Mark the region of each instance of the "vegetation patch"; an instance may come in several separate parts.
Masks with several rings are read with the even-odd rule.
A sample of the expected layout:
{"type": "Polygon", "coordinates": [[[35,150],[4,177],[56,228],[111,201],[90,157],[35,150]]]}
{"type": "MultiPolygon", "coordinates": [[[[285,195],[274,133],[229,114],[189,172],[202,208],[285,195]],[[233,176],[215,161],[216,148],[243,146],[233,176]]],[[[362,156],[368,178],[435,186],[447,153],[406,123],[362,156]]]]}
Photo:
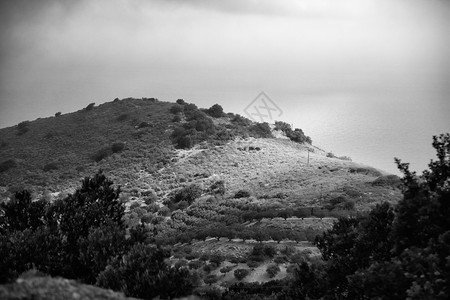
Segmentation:
{"type": "Polygon", "coordinates": [[[15,160],[14,159],[11,159],[4,161],[1,163],[0,164],[0,173],[3,172],[5,172],[13,168],[17,167],[17,164],[15,160]]]}

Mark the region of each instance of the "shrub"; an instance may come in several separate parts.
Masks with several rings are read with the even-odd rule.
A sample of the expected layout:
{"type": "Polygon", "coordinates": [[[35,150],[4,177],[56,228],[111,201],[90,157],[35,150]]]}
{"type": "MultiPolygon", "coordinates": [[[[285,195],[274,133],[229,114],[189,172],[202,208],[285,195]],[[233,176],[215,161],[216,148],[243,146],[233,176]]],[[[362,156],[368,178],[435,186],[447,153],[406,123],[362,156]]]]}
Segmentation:
{"type": "Polygon", "coordinates": [[[225,274],[226,273],[230,272],[234,267],[235,266],[230,266],[232,265],[228,266],[227,266],[220,269],[220,272],[225,274]]]}
{"type": "Polygon", "coordinates": [[[192,261],[188,263],[188,267],[191,269],[197,269],[201,268],[204,264],[204,262],[200,260],[196,260],[192,261]]]}
{"type": "Polygon", "coordinates": [[[158,197],[155,191],[151,189],[150,190],[142,192],[141,195],[144,196],[144,202],[149,206],[154,204],[156,205],[155,203],[158,199],[158,197]]]}
{"type": "Polygon", "coordinates": [[[175,115],[172,120],[172,122],[177,123],[181,121],[181,117],[179,115],[175,115]]]}
{"type": "Polygon", "coordinates": [[[95,105],[95,103],[91,103],[86,107],[84,107],[86,108],[83,110],[88,111],[92,110],[95,105]]]}
{"type": "Polygon", "coordinates": [[[117,142],[113,144],[112,143],[111,149],[113,153],[118,153],[124,150],[125,146],[125,143],[121,142],[117,142]]]}
{"type": "Polygon", "coordinates": [[[14,159],[10,159],[5,161],[4,160],[1,164],[0,162],[0,173],[8,171],[9,169],[17,167],[17,164],[15,160],[14,159]]]}
{"type": "Polygon", "coordinates": [[[125,113],[124,113],[120,115],[115,119],[118,121],[123,121],[127,119],[128,119],[129,115],[125,113]]]}
{"type": "Polygon", "coordinates": [[[251,196],[251,193],[247,190],[239,190],[234,196],[235,199],[246,198],[251,196]]]}
{"type": "Polygon", "coordinates": [[[226,191],[225,186],[225,182],[222,180],[221,180],[213,183],[210,187],[210,189],[211,193],[221,195],[223,196],[224,195],[226,191]]]}
{"type": "Polygon", "coordinates": [[[336,158],[338,158],[338,159],[346,161],[352,161],[351,157],[347,156],[341,156],[336,158]]]}
{"type": "Polygon", "coordinates": [[[61,116],[61,112],[57,112],[56,114],[55,112],[55,117],[57,117],[61,116]]]}
{"type": "Polygon", "coordinates": [[[224,114],[222,106],[218,105],[219,104],[215,104],[209,108],[206,112],[209,115],[215,118],[219,118],[223,116],[224,114]]]}
{"type": "Polygon", "coordinates": [[[163,298],[171,298],[189,295],[192,290],[192,286],[189,281],[189,274],[188,270],[168,267],[164,260],[167,256],[162,250],[151,246],[137,244],[124,256],[115,258],[111,263],[98,277],[97,284],[102,287],[116,290],[121,289],[128,296],[150,299],[160,296],[163,298]]]}
{"type": "Polygon", "coordinates": [[[202,261],[208,261],[210,257],[210,255],[206,253],[203,253],[200,257],[199,259],[202,261]]]}
{"type": "Polygon", "coordinates": [[[267,267],[266,272],[269,276],[271,278],[275,277],[280,271],[280,267],[276,264],[272,264],[267,267]]]}
{"type": "Polygon", "coordinates": [[[290,132],[288,136],[290,139],[291,140],[298,143],[306,143],[304,142],[311,144],[312,142],[311,138],[305,135],[301,129],[296,128],[294,131],[290,132]]]}
{"type": "Polygon", "coordinates": [[[93,160],[97,162],[98,162],[104,159],[112,154],[112,151],[110,147],[106,147],[99,149],[92,157],[93,160]]]}
{"type": "Polygon", "coordinates": [[[175,195],[173,199],[174,202],[177,203],[181,201],[187,201],[189,205],[193,203],[197,198],[201,196],[202,192],[202,190],[200,186],[196,184],[193,184],[179,190],[175,195]]]}
{"type": "MultiPolygon", "coordinates": [[[[252,257],[262,257],[267,256],[265,257],[273,258],[277,252],[276,248],[274,246],[270,245],[269,245],[258,244],[253,247],[251,254],[252,257]]],[[[265,259],[263,258],[262,258],[263,260],[265,259]]]]}
{"type": "Polygon", "coordinates": [[[29,131],[30,128],[29,127],[30,122],[28,121],[24,121],[22,122],[17,125],[18,133],[16,134],[21,135],[22,135],[29,131]]]}
{"type": "Polygon", "coordinates": [[[241,281],[243,279],[248,275],[249,275],[250,271],[247,269],[238,269],[234,271],[234,276],[237,280],[241,281]]]}
{"type": "Polygon", "coordinates": [[[139,129],[148,127],[152,126],[147,122],[144,121],[140,123],[137,127],[139,129]]]}
{"type": "Polygon", "coordinates": [[[375,179],[372,183],[373,186],[385,186],[400,187],[402,184],[400,177],[399,177],[395,175],[384,175],[375,179]]]}
{"type": "Polygon", "coordinates": [[[235,115],[231,121],[237,125],[243,126],[247,126],[251,124],[251,121],[248,119],[238,114],[236,115],[235,115]]]}
{"type": "Polygon", "coordinates": [[[367,175],[377,177],[382,176],[382,173],[379,171],[373,168],[369,167],[351,167],[350,169],[349,167],[349,172],[352,173],[367,175]]]}
{"type": "Polygon", "coordinates": [[[180,105],[184,105],[186,102],[182,99],[177,99],[176,103],[180,105]]]}
{"type": "Polygon", "coordinates": [[[220,265],[224,260],[224,257],[219,254],[215,254],[211,255],[211,256],[209,260],[210,262],[216,265],[220,265]]]}
{"type": "Polygon", "coordinates": [[[205,284],[211,285],[212,284],[217,282],[218,280],[218,279],[217,275],[211,274],[207,276],[204,280],[205,284]]]}
{"type": "Polygon", "coordinates": [[[291,125],[285,122],[279,121],[275,121],[275,130],[281,131],[285,133],[292,131],[291,125]]]}
{"type": "Polygon", "coordinates": [[[183,106],[179,105],[180,104],[176,104],[174,105],[169,109],[170,113],[175,114],[177,114],[183,112],[183,106]]]}
{"type": "Polygon", "coordinates": [[[58,168],[58,166],[56,162],[52,162],[47,164],[43,167],[43,171],[46,172],[54,170],[57,170],[58,168]]]}
{"type": "Polygon", "coordinates": [[[250,261],[247,261],[247,265],[248,267],[253,269],[258,267],[260,264],[260,262],[252,260],[248,260],[250,261]]]}
{"type": "Polygon", "coordinates": [[[164,206],[160,208],[158,212],[158,215],[166,217],[170,215],[171,211],[170,210],[167,206],[164,206]]]}
{"type": "Polygon", "coordinates": [[[197,296],[202,297],[199,299],[214,300],[222,299],[222,292],[220,288],[215,286],[203,286],[195,289],[194,294],[197,296]]]}
{"type": "Polygon", "coordinates": [[[276,255],[277,251],[275,247],[271,245],[264,245],[264,254],[269,257],[272,258],[276,255]]]}
{"type": "Polygon", "coordinates": [[[250,126],[249,130],[250,134],[254,137],[261,138],[273,138],[273,136],[269,125],[265,122],[263,123],[258,123],[254,125],[250,126]]]}
{"type": "Polygon", "coordinates": [[[278,264],[282,264],[287,262],[288,260],[286,256],[278,256],[274,258],[274,262],[278,264]]]}

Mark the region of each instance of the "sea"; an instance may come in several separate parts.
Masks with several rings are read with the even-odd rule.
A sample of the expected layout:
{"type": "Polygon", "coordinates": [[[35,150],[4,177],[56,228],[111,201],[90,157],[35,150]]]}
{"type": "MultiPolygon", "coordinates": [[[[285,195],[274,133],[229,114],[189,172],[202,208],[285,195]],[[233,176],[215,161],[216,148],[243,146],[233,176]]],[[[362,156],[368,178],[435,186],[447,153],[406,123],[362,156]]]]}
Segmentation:
{"type": "Polygon", "coordinates": [[[427,97],[402,92],[401,96],[396,97],[396,94],[378,95],[339,94],[303,95],[285,102],[278,101],[280,108],[283,112],[282,118],[291,122],[293,126],[301,129],[312,138],[313,144],[338,156],[349,156],[355,162],[372,166],[389,173],[397,175],[401,175],[394,161],[395,156],[403,162],[410,163],[410,170],[422,174],[423,170],[427,169],[431,159],[436,159],[436,152],[432,145],[432,136],[450,132],[450,101],[444,99],[440,94],[433,97],[433,92],[427,97]]]}

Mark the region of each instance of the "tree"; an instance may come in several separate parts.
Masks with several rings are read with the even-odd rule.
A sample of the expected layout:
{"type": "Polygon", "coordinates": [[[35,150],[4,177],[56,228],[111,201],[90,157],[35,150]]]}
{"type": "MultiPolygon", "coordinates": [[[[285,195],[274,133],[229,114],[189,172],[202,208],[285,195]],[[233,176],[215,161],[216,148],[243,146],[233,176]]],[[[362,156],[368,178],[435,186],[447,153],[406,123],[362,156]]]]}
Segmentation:
{"type": "Polygon", "coordinates": [[[207,111],[208,112],[206,113],[215,118],[219,118],[223,116],[224,114],[222,106],[221,106],[218,104],[214,104],[214,105],[210,107],[207,111]]]}
{"type": "Polygon", "coordinates": [[[195,184],[192,184],[188,186],[181,189],[175,194],[174,198],[173,198],[175,203],[177,203],[181,201],[186,201],[190,205],[198,198],[200,197],[202,193],[202,189],[199,185],[195,184]]]}
{"type": "Polygon", "coordinates": [[[207,276],[204,280],[205,283],[209,285],[210,285],[217,282],[218,280],[218,279],[217,275],[211,274],[207,276]]]}
{"type": "Polygon", "coordinates": [[[450,222],[448,217],[450,213],[450,134],[433,137],[433,146],[437,152],[438,161],[430,161],[429,170],[424,171],[422,177],[409,170],[409,165],[396,159],[397,165],[403,173],[404,197],[394,209],[387,203],[379,205],[365,217],[345,219],[340,219],[332,229],[316,240],[325,262],[322,271],[310,275],[323,285],[319,290],[315,286],[301,285],[297,290],[309,295],[312,291],[323,291],[318,294],[314,292],[315,297],[325,297],[351,299],[368,299],[372,298],[395,299],[447,299],[450,295],[449,283],[450,269],[448,262],[450,255],[450,222]]]}
{"type": "Polygon", "coordinates": [[[238,269],[234,271],[234,277],[238,280],[240,281],[246,277],[250,272],[248,269],[238,269]]]}
{"type": "Polygon", "coordinates": [[[275,277],[280,271],[280,267],[276,264],[272,264],[267,267],[266,272],[269,276],[271,278],[275,277]]]}
{"type": "Polygon", "coordinates": [[[33,202],[31,199],[31,194],[25,190],[24,191],[16,192],[14,197],[10,202],[2,203],[0,205],[0,209],[3,210],[3,216],[0,220],[0,233],[4,233],[14,231],[21,231],[27,229],[35,230],[40,226],[44,225],[43,217],[47,203],[43,200],[33,202]]]}
{"type": "Polygon", "coordinates": [[[160,279],[161,273],[167,270],[168,266],[163,262],[167,255],[162,250],[155,247],[137,244],[131,248],[129,252],[122,257],[116,257],[106,269],[100,273],[97,279],[97,284],[102,287],[124,292],[128,296],[151,299],[159,295],[159,288],[161,284],[160,279]]]}

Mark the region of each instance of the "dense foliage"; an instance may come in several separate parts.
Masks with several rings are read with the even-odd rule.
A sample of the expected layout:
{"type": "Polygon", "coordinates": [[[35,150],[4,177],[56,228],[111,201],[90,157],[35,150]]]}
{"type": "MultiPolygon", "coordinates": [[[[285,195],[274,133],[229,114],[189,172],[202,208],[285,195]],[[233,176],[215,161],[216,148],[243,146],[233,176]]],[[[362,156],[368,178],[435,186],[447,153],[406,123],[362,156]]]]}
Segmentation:
{"type": "Polygon", "coordinates": [[[325,263],[319,266],[301,265],[290,293],[298,298],[355,299],[369,299],[373,298],[386,299],[447,299],[450,295],[449,285],[450,271],[450,222],[448,217],[450,213],[450,134],[444,134],[433,138],[433,146],[437,152],[438,160],[430,163],[428,169],[419,177],[408,169],[408,165],[396,159],[399,169],[404,173],[404,197],[395,208],[386,203],[377,206],[367,217],[359,218],[341,219],[335,226],[316,241],[317,245],[322,253],[325,263]]]}
{"type": "Polygon", "coordinates": [[[124,221],[124,206],[119,200],[120,189],[112,187],[112,183],[100,172],[91,178],[87,177],[82,182],[82,186],[73,194],[64,199],[51,203],[44,200],[31,201],[30,193],[26,191],[16,193],[12,201],[1,204],[0,233],[0,283],[11,282],[21,273],[33,267],[50,275],[80,280],[86,283],[98,283],[99,285],[122,291],[128,295],[151,299],[158,295],[166,297],[182,296],[190,293],[191,285],[187,271],[170,268],[163,260],[170,255],[170,251],[142,244],[145,240],[133,229],[127,237],[124,221]],[[172,282],[178,283],[177,289],[168,288],[172,282]],[[153,273],[147,273],[150,268],[153,273]]]}
{"type": "Polygon", "coordinates": [[[298,143],[305,143],[312,144],[312,141],[310,137],[305,135],[302,129],[296,128],[293,131],[291,126],[287,123],[280,121],[276,121],[275,124],[275,130],[278,130],[284,132],[287,137],[291,140],[298,143]]]}

